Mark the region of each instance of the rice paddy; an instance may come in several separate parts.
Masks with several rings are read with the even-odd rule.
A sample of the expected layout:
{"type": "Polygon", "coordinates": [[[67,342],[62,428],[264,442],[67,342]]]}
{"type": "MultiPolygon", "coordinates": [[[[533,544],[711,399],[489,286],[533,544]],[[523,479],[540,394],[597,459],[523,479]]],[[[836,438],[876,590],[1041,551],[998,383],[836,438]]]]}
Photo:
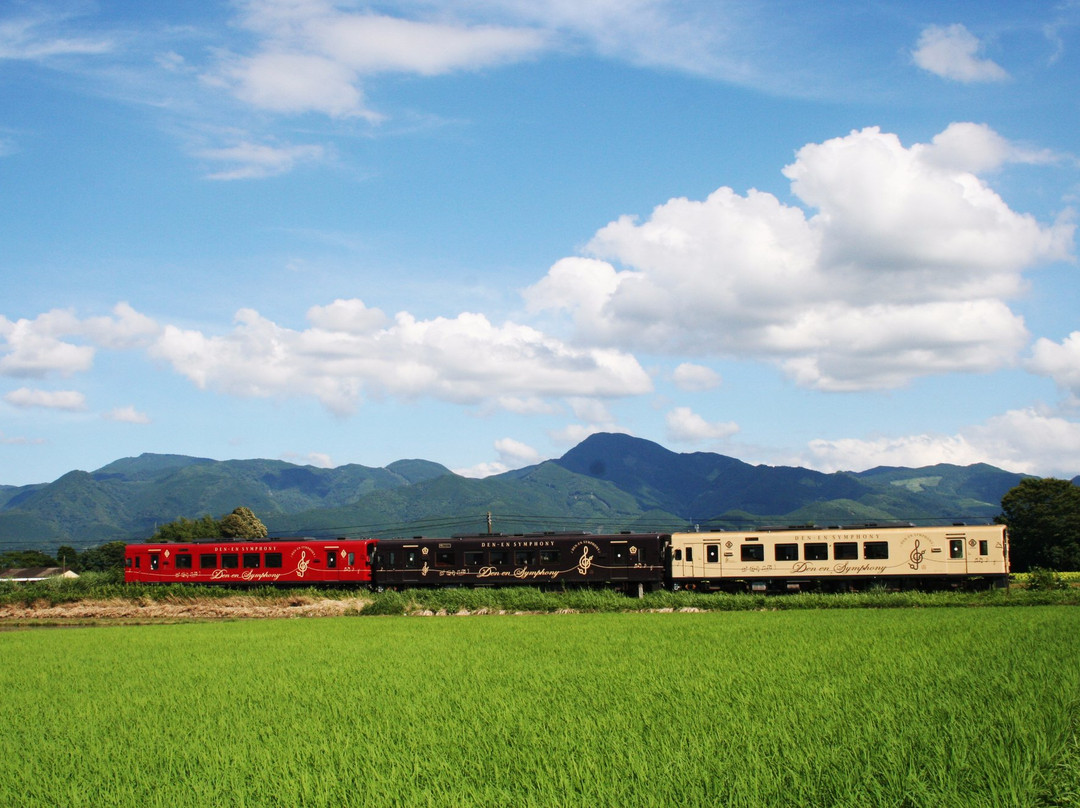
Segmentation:
{"type": "Polygon", "coordinates": [[[0,633],[0,677],[8,726],[0,734],[0,806],[789,806],[1080,806],[1080,610],[1060,605],[1019,609],[862,609],[715,613],[547,614],[452,619],[340,618],[84,628],[0,633]]]}

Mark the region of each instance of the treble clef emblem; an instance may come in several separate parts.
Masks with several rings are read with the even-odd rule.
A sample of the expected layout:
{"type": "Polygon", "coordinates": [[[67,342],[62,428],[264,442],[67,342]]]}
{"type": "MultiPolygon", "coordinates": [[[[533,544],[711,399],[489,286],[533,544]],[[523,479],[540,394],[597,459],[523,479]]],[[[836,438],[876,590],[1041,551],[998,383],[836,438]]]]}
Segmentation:
{"type": "Polygon", "coordinates": [[[298,577],[303,577],[308,569],[309,565],[306,554],[306,551],[302,551],[301,556],[297,564],[297,573],[298,577]]]}
{"type": "Polygon", "coordinates": [[[589,555],[589,548],[586,546],[580,559],[579,560],[577,567],[579,574],[583,576],[587,575],[593,563],[593,557],[589,555]]]}
{"type": "Polygon", "coordinates": [[[916,538],[914,548],[909,556],[909,567],[914,570],[918,569],[924,558],[926,552],[920,550],[920,541],[916,538]]]}

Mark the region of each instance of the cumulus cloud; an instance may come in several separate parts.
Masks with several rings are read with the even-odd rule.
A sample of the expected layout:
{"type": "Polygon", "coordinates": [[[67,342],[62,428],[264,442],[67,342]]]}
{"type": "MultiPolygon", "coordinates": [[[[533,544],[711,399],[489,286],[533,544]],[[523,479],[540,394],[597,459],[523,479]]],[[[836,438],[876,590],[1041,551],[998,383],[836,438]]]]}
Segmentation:
{"type": "Polygon", "coordinates": [[[120,302],[113,310],[113,316],[95,317],[81,320],[72,311],[56,309],[42,314],[33,319],[10,320],[0,314],[0,375],[18,377],[41,378],[52,374],[67,375],[88,370],[93,364],[95,345],[110,348],[127,348],[147,344],[157,332],[157,325],[152,319],[138,313],[128,303],[120,302]],[[79,344],[88,341],[95,344],[79,344]]]}
{"type": "Polygon", "coordinates": [[[1033,347],[1032,354],[1026,364],[1027,369],[1036,374],[1052,378],[1060,388],[1068,392],[1075,401],[1080,401],[1080,331],[1074,331],[1059,344],[1045,338],[1040,338],[1033,347]]]}
{"type": "Polygon", "coordinates": [[[673,441],[683,443],[696,443],[726,439],[739,431],[738,425],[733,422],[708,422],[704,418],[687,407],[677,407],[668,412],[665,418],[668,438],[673,441]]]}
{"type": "Polygon", "coordinates": [[[878,466],[920,467],[944,463],[959,465],[986,463],[1015,472],[1071,478],[1080,473],[1080,424],[1057,415],[1032,408],[1009,411],[982,424],[969,427],[954,435],[936,435],[928,434],[870,439],[815,440],[809,444],[809,454],[797,461],[825,471],[862,470],[878,466]]]}
{"type": "Polygon", "coordinates": [[[4,396],[4,400],[13,406],[25,409],[35,408],[54,409],[69,411],[81,411],[86,409],[86,402],[84,394],[76,391],[49,391],[24,387],[8,393],[4,396]]]}
{"type": "Polygon", "coordinates": [[[509,322],[497,327],[481,314],[467,313],[454,317],[420,321],[407,313],[399,313],[391,324],[375,329],[378,316],[358,301],[337,301],[329,307],[315,307],[308,312],[314,327],[301,331],[284,328],[247,308],[237,312],[235,329],[229,334],[212,336],[167,325],[151,352],[199,386],[241,396],[314,396],[338,415],[351,413],[365,391],[371,395],[409,398],[427,396],[458,403],[494,402],[504,397],[523,399],[580,394],[603,397],[640,394],[652,390],[651,379],[631,355],[608,348],[577,349],[529,327],[509,322]]]}
{"type": "Polygon", "coordinates": [[[598,231],[586,248],[590,256],[565,258],[523,293],[530,311],[558,310],[571,316],[578,340],[586,344],[631,347],[658,353],[749,357],[774,361],[801,385],[830,391],[895,387],[925,373],[990,371],[1013,362],[1028,338],[1023,321],[1003,301],[1024,289],[1023,271],[1039,263],[1070,257],[1074,226],[1065,218],[1047,226],[1011,209],[971,168],[999,165],[1017,155],[984,126],[953,126],[935,143],[904,147],[896,136],[871,128],[800,149],[795,162],[784,169],[794,195],[816,213],[811,216],[769,194],[751,189],[745,196],[723,187],[702,201],[675,198],[657,207],[645,222],[626,215],[598,231]],[[982,155],[974,159],[962,147],[971,142],[982,155]]]}
{"type": "Polygon", "coordinates": [[[977,56],[982,46],[979,40],[962,24],[955,24],[944,27],[932,25],[922,31],[917,45],[912,55],[917,66],[941,77],[966,83],[996,81],[1008,78],[1007,72],[994,61],[977,56]]]}

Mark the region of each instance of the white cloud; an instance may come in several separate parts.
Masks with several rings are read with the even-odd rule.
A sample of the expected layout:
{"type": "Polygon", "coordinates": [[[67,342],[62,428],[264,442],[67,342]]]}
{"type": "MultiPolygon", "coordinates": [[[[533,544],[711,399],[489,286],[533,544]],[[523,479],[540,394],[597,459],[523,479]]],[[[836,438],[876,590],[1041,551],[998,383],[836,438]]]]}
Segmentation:
{"type": "Polygon", "coordinates": [[[711,390],[720,386],[721,378],[719,374],[707,367],[691,363],[682,363],[675,368],[672,374],[672,381],[678,389],[688,392],[701,392],[711,390]]]}
{"type": "Polygon", "coordinates": [[[104,54],[112,50],[114,46],[111,40],[107,38],[68,37],[56,30],[62,27],[63,17],[58,15],[41,15],[34,17],[13,18],[0,21],[0,59],[37,61],[59,56],[104,54]]]}
{"type": "Polygon", "coordinates": [[[1080,331],[1074,331],[1059,344],[1045,338],[1040,338],[1033,347],[1032,355],[1026,364],[1027,369],[1036,374],[1052,378],[1060,388],[1069,392],[1074,400],[1080,401],[1080,331]]]}
{"type": "Polygon", "coordinates": [[[739,426],[733,422],[709,422],[687,407],[677,407],[667,413],[665,418],[668,438],[675,442],[686,443],[697,443],[725,439],[739,432],[739,426]]]}
{"type": "Polygon", "coordinates": [[[153,320],[135,311],[129,304],[121,302],[114,307],[112,315],[81,320],[70,310],[52,310],[32,319],[9,320],[0,314],[0,375],[39,378],[53,374],[68,375],[89,370],[93,363],[95,346],[78,344],[71,339],[88,340],[106,348],[129,348],[147,344],[159,329],[153,320]]]}
{"type": "Polygon", "coordinates": [[[225,164],[230,167],[208,174],[208,179],[219,180],[252,179],[273,176],[291,171],[298,163],[321,161],[326,155],[325,149],[319,145],[275,146],[253,143],[245,141],[230,147],[206,149],[197,152],[196,156],[207,161],[225,164]]]}
{"type": "Polygon", "coordinates": [[[366,107],[361,82],[364,77],[387,72],[397,72],[429,76],[522,60],[547,47],[546,35],[535,28],[473,25],[445,20],[427,21],[339,9],[333,3],[308,0],[274,0],[245,3],[240,24],[260,37],[259,51],[253,55],[230,57],[208,81],[230,87],[238,98],[260,109],[284,113],[317,112],[337,117],[359,116],[378,121],[379,116],[366,107]]]}
{"type": "Polygon", "coordinates": [[[800,149],[795,162],[784,169],[796,196],[817,211],[812,217],[766,193],[751,190],[744,196],[722,187],[702,202],[675,198],[656,208],[645,222],[625,216],[599,230],[586,249],[595,257],[563,259],[524,294],[529,311],[555,310],[570,313],[580,342],[672,354],[750,357],[775,361],[802,385],[831,391],[895,387],[925,373],[984,372],[1013,363],[1028,338],[1023,322],[1003,301],[1024,289],[1023,271],[1034,265],[1070,257],[1074,227],[1066,218],[1045,227],[1028,215],[1017,213],[969,169],[1013,159],[989,129],[951,126],[936,145],[905,148],[896,136],[871,128],[800,149]],[[960,145],[971,140],[982,145],[982,156],[955,166],[960,145]]]}
{"type": "Polygon", "coordinates": [[[55,409],[70,411],[81,411],[86,409],[85,395],[76,391],[48,391],[24,387],[6,394],[4,400],[14,406],[26,409],[32,408],[55,409]]]}
{"type": "Polygon", "coordinates": [[[507,437],[495,441],[495,448],[500,457],[501,461],[513,467],[525,466],[539,462],[542,458],[536,449],[522,442],[507,437]]]}
{"type": "Polygon", "coordinates": [[[38,438],[34,439],[19,436],[9,437],[0,431],[0,445],[20,446],[33,445],[42,445],[47,442],[43,439],[38,438]]]}
{"type": "Polygon", "coordinates": [[[358,302],[337,301],[329,307],[314,307],[309,314],[318,326],[300,332],[282,327],[245,308],[236,314],[237,327],[227,336],[210,336],[169,325],[151,351],[155,357],[163,359],[202,388],[212,388],[235,396],[314,396],[335,413],[351,413],[363,394],[408,398],[427,396],[459,403],[495,402],[506,397],[521,399],[579,394],[599,396],[637,395],[652,390],[651,380],[632,355],[609,349],[577,349],[526,326],[508,323],[496,327],[479,313],[422,321],[400,312],[391,325],[373,331],[371,311],[358,302]],[[355,318],[351,325],[346,316],[351,307],[355,318]]]}
{"type": "Polygon", "coordinates": [[[818,440],[809,443],[809,455],[796,461],[825,471],[862,470],[878,466],[920,467],[944,463],[959,465],[986,463],[1014,472],[1071,478],[1080,473],[1080,423],[1033,409],[1009,411],[982,424],[969,427],[954,435],[934,435],[928,434],[864,440],[860,439],[818,440]]]}
{"type": "Polygon", "coordinates": [[[104,419],[123,423],[140,424],[148,424],[152,421],[145,413],[138,411],[134,406],[130,406],[116,408],[102,415],[104,419]]]}
{"type": "Polygon", "coordinates": [[[12,321],[0,315],[0,375],[19,377],[39,378],[55,373],[66,376],[89,369],[93,364],[94,348],[63,341],[60,337],[77,333],[79,329],[78,319],[69,311],[55,310],[40,315],[33,320],[23,319],[12,321]]]}
{"type": "Polygon", "coordinates": [[[967,83],[1005,80],[1008,76],[1007,72],[995,62],[977,56],[982,43],[961,24],[954,24],[946,27],[931,25],[923,30],[913,55],[914,61],[919,67],[941,77],[967,83]]]}
{"type": "Polygon", "coordinates": [[[309,465],[318,468],[334,468],[332,460],[329,454],[318,452],[310,452],[305,454],[290,453],[286,453],[280,457],[280,459],[294,464],[305,465],[309,465]]]}

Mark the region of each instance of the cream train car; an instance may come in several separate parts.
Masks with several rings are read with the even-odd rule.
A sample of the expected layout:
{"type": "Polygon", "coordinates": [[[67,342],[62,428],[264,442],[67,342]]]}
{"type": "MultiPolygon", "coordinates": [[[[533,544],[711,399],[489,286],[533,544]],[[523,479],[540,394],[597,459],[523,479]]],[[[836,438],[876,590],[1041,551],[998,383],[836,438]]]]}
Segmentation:
{"type": "Polygon", "coordinates": [[[944,588],[964,586],[1006,586],[1009,572],[1007,535],[1003,526],[895,527],[868,526],[833,528],[771,528],[750,532],[673,533],[671,537],[671,583],[673,587],[706,590],[753,591],[847,590],[876,585],[892,588],[944,588]]]}

